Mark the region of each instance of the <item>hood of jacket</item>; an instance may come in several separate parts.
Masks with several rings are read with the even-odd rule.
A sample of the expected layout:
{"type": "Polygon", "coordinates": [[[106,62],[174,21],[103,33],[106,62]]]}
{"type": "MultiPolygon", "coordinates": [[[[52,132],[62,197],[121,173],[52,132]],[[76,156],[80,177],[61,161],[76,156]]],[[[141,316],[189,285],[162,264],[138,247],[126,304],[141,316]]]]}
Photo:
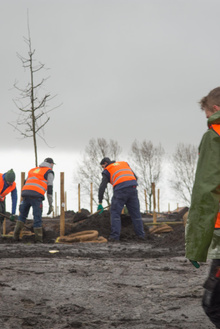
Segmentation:
{"type": "Polygon", "coordinates": [[[38,166],[41,167],[48,167],[48,168],[52,169],[52,164],[51,164],[47,162],[43,162],[38,166]]]}

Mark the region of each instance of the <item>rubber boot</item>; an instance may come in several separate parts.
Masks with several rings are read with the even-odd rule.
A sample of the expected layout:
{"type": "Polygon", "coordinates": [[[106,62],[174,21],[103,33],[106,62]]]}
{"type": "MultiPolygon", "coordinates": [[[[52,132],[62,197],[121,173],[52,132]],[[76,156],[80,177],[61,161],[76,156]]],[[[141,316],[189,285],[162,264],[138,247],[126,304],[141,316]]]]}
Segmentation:
{"type": "Polygon", "coordinates": [[[43,243],[43,231],[42,227],[37,227],[39,228],[34,228],[35,238],[35,242],[38,243],[43,243]]]}
{"type": "Polygon", "coordinates": [[[14,231],[14,235],[13,237],[15,241],[19,241],[20,233],[24,226],[24,223],[21,221],[17,220],[16,223],[16,225],[14,231]]]}

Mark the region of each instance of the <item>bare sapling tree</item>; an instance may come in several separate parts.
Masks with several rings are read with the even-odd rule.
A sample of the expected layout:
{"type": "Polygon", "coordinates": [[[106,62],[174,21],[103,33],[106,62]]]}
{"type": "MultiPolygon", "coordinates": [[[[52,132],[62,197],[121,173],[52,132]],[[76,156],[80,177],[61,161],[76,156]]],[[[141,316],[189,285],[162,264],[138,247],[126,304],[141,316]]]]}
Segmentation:
{"type": "Polygon", "coordinates": [[[32,47],[31,37],[30,33],[29,22],[28,23],[28,38],[24,37],[24,40],[28,47],[28,54],[26,58],[17,53],[18,58],[21,60],[24,70],[29,72],[29,76],[27,85],[23,88],[19,87],[17,80],[14,84],[14,88],[19,91],[19,97],[13,100],[16,106],[20,112],[19,113],[17,121],[14,123],[8,123],[11,125],[25,138],[32,138],[33,140],[35,160],[35,165],[38,166],[37,143],[37,136],[41,138],[46,143],[44,136],[44,129],[43,129],[50,119],[48,114],[58,106],[52,108],[48,108],[48,102],[52,100],[56,96],[52,96],[48,93],[41,95],[41,90],[43,89],[45,82],[48,78],[39,78],[39,74],[42,70],[46,70],[45,65],[39,62],[35,65],[35,58],[34,60],[35,51],[32,47]]]}
{"type": "MultiPolygon", "coordinates": [[[[82,162],[78,165],[77,174],[77,178],[86,194],[89,195],[90,189],[90,183],[94,184],[93,185],[93,201],[98,205],[98,189],[102,178],[101,174],[102,170],[100,163],[103,157],[108,157],[112,160],[116,160],[122,151],[121,147],[120,147],[116,141],[110,140],[109,142],[102,138],[93,139],[95,138],[89,140],[89,144],[86,146],[82,162]]],[[[107,203],[109,206],[112,194],[112,189],[108,186],[106,190],[104,195],[104,199],[107,203]]]]}
{"type": "Polygon", "coordinates": [[[149,208],[150,212],[152,208],[152,183],[156,183],[154,184],[157,185],[160,179],[161,175],[162,162],[165,151],[161,145],[155,147],[152,142],[144,140],[143,142],[139,142],[136,140],[132,143],[131,152],[131,163],[138,178],[139,189],[143,191],[146,189],[149,208]]]}
{"type": "Polygon", "coordinates": [[[170,166],[172,169],[172,174],[170,181],[171,187],[175,193],[180,198],[183,203],[184,201],[188,207],[191,201],[192,190],[194,181],[196,168],[198,157],[198,150],[196,146],[189,144],[178,143],[175,151],[172,157],[172,162],[170,166]]]}

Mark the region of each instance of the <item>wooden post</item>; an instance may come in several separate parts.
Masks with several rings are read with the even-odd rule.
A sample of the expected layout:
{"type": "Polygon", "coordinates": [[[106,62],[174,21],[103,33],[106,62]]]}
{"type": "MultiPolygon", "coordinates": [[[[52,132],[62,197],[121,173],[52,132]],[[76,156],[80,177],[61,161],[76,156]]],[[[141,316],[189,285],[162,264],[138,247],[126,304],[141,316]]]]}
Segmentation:
{"type": "Polygon", "coordinates": [[[65,211],[67,211],[67,192],[65,192],[65,211]]]}
{"type": "Polygon", "coordinates": [[[170,203],[168,203],[168,213],[170,213],[170,203]]]}
{"type": "Polygon", "coordinates": [[[78,184],[78,212],[81,212],[81,208],[80,199],[80,184],[78,184]]]}
{"type": "Polygon", "coordinates": [[[57,192],[55,192],[55,216],[56,218],[58,214],[57,209],[57,192]]]}
{"type": "Polygon", "coordinates": [[[90,194],[90,212],[92,215],[93,211],[93,183],[91,183],[90,194]]]}
{"type": "Polygon", "coordinates": [[[179,204],[177,202],[177,212],[179,209],[179,204]]]}
{"type": "Polygon", "coordinates": [[[156,223],[157,222],[157,218],[156,211],[155,212],[156,208],[156,204],[155,191],[155,183],[152,183],[152,188],[153,202],[153,223],[156,223]]]}
{"type": "Polygon", "coordinates": [[[60,175],[60,210],[61,208],[60,217],[60,236],[64,236],[65,234],[65,213],[64,208],[65,210],[65,205],[64,188],[64,172],[61,172],[60,175]]]}
{"type": "Polygon", "coordinates": [[[158,213],[160,213],[160,189],[158,189],[158,213]]]}
{"type": "Polygon", "coordinates": [[[148,211],[148,206],[147,199],[147,195],[146,190],[144,190],[145,202],[146,210],[146,214],[148,211]]]}
{"type": "MultiPolygon", "coordinates": [[[[23,187],[24,186],[25,178],[25,172],[21,172],[21,192],[23,187]]],[[[20,195],[20,203],[22,201],[22,197],[20,195]]]]}

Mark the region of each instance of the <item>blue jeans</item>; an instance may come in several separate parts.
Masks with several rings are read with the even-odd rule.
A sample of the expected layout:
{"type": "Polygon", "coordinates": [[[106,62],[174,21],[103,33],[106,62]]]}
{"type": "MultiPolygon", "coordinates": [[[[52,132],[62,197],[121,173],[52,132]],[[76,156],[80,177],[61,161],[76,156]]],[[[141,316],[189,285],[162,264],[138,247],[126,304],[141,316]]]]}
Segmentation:
{"type": "Polygon", "coordinates": [[[141,219],[140,206],[136,187],[131,186],[117,190],[115,190],[112,198],[110,211],[111,215],[111,232],[110,237],[119,241],[121,229],[121,213],[125,204],[131,217],[134,229],[136,235],[143,238],[145,235],[142,218],[141,219]]]}
{"type": "Polygon", "coordinates": [[[23,222],[25,223],[31,206],[33,209],[34,223],[33,227],[35,228],[42,227],[42,198],[26,197],[25,196],[19,207],[20,214],[18,218],[18,220],[23,222]]]}

